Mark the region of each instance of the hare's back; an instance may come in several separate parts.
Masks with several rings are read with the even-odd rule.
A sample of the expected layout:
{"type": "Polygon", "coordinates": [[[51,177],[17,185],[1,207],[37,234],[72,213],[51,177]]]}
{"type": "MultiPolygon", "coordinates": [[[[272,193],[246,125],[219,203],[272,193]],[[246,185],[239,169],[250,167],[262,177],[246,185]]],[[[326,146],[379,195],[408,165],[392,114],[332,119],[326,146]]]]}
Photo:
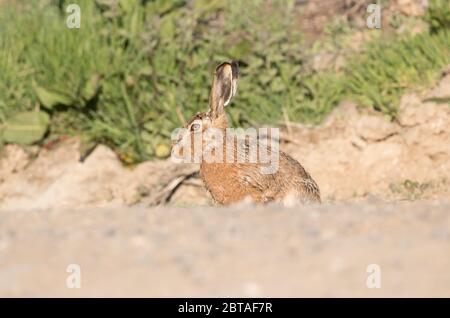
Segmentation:
{"type": "Polygon", "coordinates": [[[311,176],[297,160],[282,152],[280,152],[280,160],[279,171],[277,174],[277,178],[284,180],[284,193],[283,195],[294,193],[301,201],[310,202],[320,202],[320,191],[318,186],[311,176]]]}

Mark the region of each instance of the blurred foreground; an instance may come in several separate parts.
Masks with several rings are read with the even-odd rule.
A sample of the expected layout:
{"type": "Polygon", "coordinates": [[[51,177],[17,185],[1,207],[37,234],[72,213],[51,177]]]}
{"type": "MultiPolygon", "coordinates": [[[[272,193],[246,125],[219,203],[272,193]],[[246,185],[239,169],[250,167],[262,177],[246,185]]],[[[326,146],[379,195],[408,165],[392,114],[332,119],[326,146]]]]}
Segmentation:
{"type": "Polygon", "coordinates": [[[401,297],[410,296],[450,296],[450,214],[450,202],[430,202],[385,204],[370,202],[347,205],[328,205],[292,208],[243,206],[226,209],[208,208],[185,209],[168,207],[147,209],[137,207],[101,209],[28,211],[0,212],[0,296],[189,296],[276,296],[396,296],[401,297]],[[65,271],[70,264],[79,264],[81,271],[81,289],[66,288],[66,281],[70,274],[65,271]],[[369,264],[377,264],[381,271],[381,289],[369,289],[366,284],[369,264]]]}

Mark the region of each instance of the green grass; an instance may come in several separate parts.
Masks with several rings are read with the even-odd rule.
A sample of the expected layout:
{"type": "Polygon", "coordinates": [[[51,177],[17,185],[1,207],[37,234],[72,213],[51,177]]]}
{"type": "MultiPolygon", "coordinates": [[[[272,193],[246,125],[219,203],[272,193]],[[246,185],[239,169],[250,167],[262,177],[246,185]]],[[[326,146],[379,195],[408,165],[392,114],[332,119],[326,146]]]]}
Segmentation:
{"type": "Polygon", "coordinates": [[[447,29],[435,34],[422,34],[405,38],[396,38],[386,42],[376,42],[369,45],[362,56],[357,57],[347,64],[344,71],[345,94],[362,105],[367,106],[394,117],[398,109],[399,98],[405,91],[418,90],[428,87],[436,81],[443,66],[450,64],[450,33],[447,29]]]}
{"type": "MultiPolygon", "coordinates": [[[[46,138],[64,134],[81,135],[86,144],[101,142],[113,147],[125,161],[136,162],[153,158],[159,145],[169,145],[171,131],[196,112],[206,110],[212,69],[223,60],[237,59],[241,67],[240,91],[228,109],[234,125],[276,124],[288,117],[292,121],[319,123],[341,100],[348,99],[395,117],[400,96],[407,90],[421,90],[433,84],[442,67],[450,63],[450,40],[447,15],[438,6],[445,6],[445,2],[433,2],[430,11],[425,18],[431,25],[430,31],[416,36],[379,37],[365,46],[361,52],[351,57],[340,71],[312,72],[308,66],[311,49],[304,47],[295,0],[253,1],[236,0],[231,2],[198,0],[194,2],[157,0],[153,1],[120,0],[117,7],[109,0],[80,0],[76,1],[54,1],[47,5],[44,1],[21,1],[16,5],[2,7],[0,16],[0,130],[11,129],[11,122],[25,122],[16,118],[23,112],[45,112],[51,117],[46,138]],[[81,29],[65,28],[65,2],[81,4],[81,29]]],[[[43,123],[32,122],[14,129],[29,129],[43,123]]],[[[15,141],[14,134],[9,133],[7,142],[15,141]]],[[[39,135],[33,142],[43,142],[39,135]]]]}

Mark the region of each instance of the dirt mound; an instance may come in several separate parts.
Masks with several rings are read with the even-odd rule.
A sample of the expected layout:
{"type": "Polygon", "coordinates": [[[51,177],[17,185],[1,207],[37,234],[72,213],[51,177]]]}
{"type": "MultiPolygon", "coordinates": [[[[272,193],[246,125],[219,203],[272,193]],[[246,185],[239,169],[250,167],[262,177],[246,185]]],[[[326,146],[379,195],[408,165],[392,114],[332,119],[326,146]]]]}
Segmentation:
{"type": "Polygon", "coordinates": [[[448,102],[450,95],[450,74],[444,71],[444,77],[435,87],[422,98],[416,94],[405,94],[400,103],[399,114],[395,122],[391,122],[377,114],[366,112],[358,112],[355,104],[345,103],[337,108],[323,125],[315,129],[302,129],[302,134],[298,140],[299,146],[288,145],[287,149],[309,169],[320,185],[325,198],[338,199],[347,199],[371,194],[388,199],[398,198],[413,199],[419,197],[433,198],[439,196],[449,197],[448,187],[450,180],[450,108],[448,102]]]}
{"type": "Polygon", "coordinates": [[[402,98],[400,112],[397,122],[391,122],[375,114],[368,113],[362,114],[357,112],[356,106],[350,103],[345,103],[335,111],[324,125],[316,129],[304,129],[298,139],[298,145],[287,145],[287,151],[291,153],[307,167],[320,185],[325,199],[348,199],[372,194],[386,199],[401,198],[412,198],[411,195],[431,198],[437,196],[448,196],[448,183],[450,179],[450,109],[448,105],[431,102],[423,103],[417,95],[407,95],[402,98]]]}
{"type": "Polygon", "coordinates": [[[3,208],[20,209],[28,209],[64,208],[92,206],[98,207],[119,204],[134,204],[151,189],[157,189],[160,184],[164,184],[170,182],[164,178],[168,171],[173,172],[174,166],[168,161],[156,161],[144,163],[132,168],[128,168],[122,165],[114,152],[105,146],[99,145],[85,161],[81,162],[79,149],[80,143],[78,138],[74,138],[62,142],[52,149],[41,149],[35,158],[20,147],[12,145],[7,146],[0,162],[1,172],[0,197],[3,208]]]}
{"type": "MultiPolygon", "coordinates": [[[[450,108],[447,101],[450,96],[450,74],[444,73],[444,77],[435,88],[423,96],[413,94],[403,95],[397,120],[392,122],[376,113],[358,110],[356,105],[349,102],[341,104],[321,126],[311,128],[299,125],[289,127],[282,133],[289,142],[283,143],[282,148],[302,163],[320,185],[323,201],[352,200],[372,195],[386,200],[449,197],[450,167],[450,108]]],[[[66,208],[131,204],[141,202],[162,202],[170,198],[174,205],[206,205],[209,200],[199,180],[195,178],[184,180],[183,176],[191,175],[196,166],[174,164],[170,160],[146,162],[133,167],[124,167],[113,151],[100,144],[85,161],[80,162],[79,139],[73,138],[60,143],[50,149],[24,149],[14,145],[6,146],[0,159],[0,207],[5,209],[66,208]],[[170,191],[159,193],[165,189],[170,191]]]]}

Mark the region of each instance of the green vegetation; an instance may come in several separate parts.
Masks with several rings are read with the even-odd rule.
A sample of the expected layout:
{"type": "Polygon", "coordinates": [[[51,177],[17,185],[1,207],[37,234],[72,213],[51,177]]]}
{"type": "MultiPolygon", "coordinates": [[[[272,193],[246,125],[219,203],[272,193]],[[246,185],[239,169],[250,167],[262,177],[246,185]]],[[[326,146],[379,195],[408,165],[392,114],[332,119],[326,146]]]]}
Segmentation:
{"type": "Polygon", "coordinates": [[[442,29],[450,30],[450,5],[448,0],[431,0],[429,8],[425,18],[429,24],[432,32],[438,32],[442,29]]]}
{"type": "Polygon", "coordinates": [[[238,93],[229,110],[234,125],[274,124],[284,120],[318,123],[343,99],[352,99],[394,117],[403,91],[424,88],[432,84],[441,68],[450,62],[450,17],[445,0],[434,0],[425,18],[430,24],[430,31],[417,35],[378,37],[353,56],[337,71],[316,72],[309,67],[311,52],[303,43],[297,8],[293,0],[254,1],[237,0],[233,1],[207,0],[188,1],[72,0],[68,1],[21,1],[17,5],[3,6],[0,15],[0,142],[34,143],[63,134],[81,134],[85,144],[100,142],[113,147],[126,162],[135,162],[166,154],[161,146],[169,145],[171,131],[195,113],[206,109],[212,70],[220,61],[232,59],[239,60],[242,74],[238,93]],[[81,29],[66,28],[66,4],[75,2],[81,6],[81,29]]]}
{"type": "Polygon", "coordinates": [[[407,200],[414,200],[423,199],[424,196],[428,195],[432,195],[432,193],[440,190],[438,189],[448,188],[448,181],[444,178],[440,179],[422,183],[417,181],[407,179],[400,183],[391,183],[389,186],[390,191],[394,194],[399,196],[407,200]]]}
{"type": "Polygon", "coordinates": [[[346,65],[344,71],[345,91],[350,97],[364,106],[370,106],[391,116],[395,116],[400,96],[407,90],[412,90],[427,87],[435,81],[439,71],[450,62],[450,32],[443,31],[432,35],[420,34],[415,36],[393,40],[370,43],[363,55],[357,57],[346,65]]]}

